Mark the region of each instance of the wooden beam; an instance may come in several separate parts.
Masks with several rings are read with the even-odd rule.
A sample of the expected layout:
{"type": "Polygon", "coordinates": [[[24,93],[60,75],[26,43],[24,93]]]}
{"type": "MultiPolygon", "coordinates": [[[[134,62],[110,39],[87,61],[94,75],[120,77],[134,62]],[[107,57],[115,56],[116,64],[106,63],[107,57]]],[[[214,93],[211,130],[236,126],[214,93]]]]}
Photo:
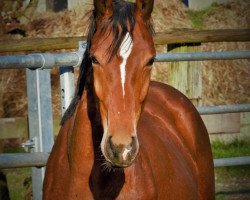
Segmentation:
{"type": "Polygon", "coordinates": [[[21,52],[25,51],[25,52],[29,51],[36,52],[42,52],[51,50],[68,49],[78,49],[78,42],[82,40],[85,40],[85,37],[67,37],[63,38],[34,38],[30,39],[12,40],[0,40],[0,53],[7,52],[21,52]]]}
{"type": "Polygon", "coordinates": [[[21,117],[23,118],[0,118],[0,140],[3,139],[20,138],[28,138],[28,127],[27,129],[28,119],[25,117],[21,117]]]}
{"type": "Polygon", "coordinates": [[[235,42],[250,41],[250,29],[229,29],[207,30],[202,30],[180,29],[176,29],[178,30],[173,30],[160,33],[157,33],[155,37],[154,36],[154,41],[156,45],[170,44],[181,43],[198,43],[219,42],[235,42]]]}
{"type": "MultiPolygon", "coordinates": [[[[219,42],[237,42],[250,41],[250,29],[232,29],[210,30],[203,30],[197,31],[199,30],[181,29],[172,30],[158,33],[154,37],[155,45],[161,45],[179,43],[196,43],[219,42]]],[[[63,38],[36,38],[32,39],[12,40],[0,40],[0,53],[7,52],[11,52],[34,51],[41,52],[54,50],[65,49],[78,49],[78,42],[87,38],[85,37],[67,37],[63,38]]]]}
{"type": "MultiPolygon", "coordinates": [[[[23,138],[27,139],[29,135],[28,130],[28,121],[27,117],[19,117],[15,118],[0,118],[0,142],[1,140],[18,138],[23,138]]],[[[53,116],[53,128],[55,137],[59,132],[60,128],[60,123],[61,117],[59,116],[53,116]]]]}
{"type": "Polygon", "coordinates": [[[241,132],[240,128],[241,124],[240,117],[241,113],[227,113],[223,114],[219,114],[201,115],[201,116],[205,124],[209,134],[214,134],[233,133],[239,133],[241,132]]]}

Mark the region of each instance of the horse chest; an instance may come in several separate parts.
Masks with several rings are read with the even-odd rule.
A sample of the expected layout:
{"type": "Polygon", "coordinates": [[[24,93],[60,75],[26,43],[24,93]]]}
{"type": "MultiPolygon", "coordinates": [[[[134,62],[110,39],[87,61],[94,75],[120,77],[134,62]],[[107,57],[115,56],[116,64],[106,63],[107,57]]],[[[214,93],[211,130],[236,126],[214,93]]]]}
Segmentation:
{"type": "Polygon", "coordinates": [[[154,177],[152,175],[148,165],[142,161],[142,159],[139,155],[138,158],[133,165],[125,170],[125,183],[117,199],[121,200],[126,199],[144,200],[151,199],[157,199],[157,191],[156,189],[154,177]]]}
{"type": "Polygon", "coordinates": [[[90,178],[90,189],[92,193],[95,200],[112,199],[124,200],[125,199],[142,200],[153,199],[157,199],[157,193],[153,177],[149,169],[148,170],[149,166],[141,161],[139,156],[135,163],[129,167],[125,169],[119,169],[108,171],[103,171],[102,166],[94,165],[92,171],[90,178]]]}

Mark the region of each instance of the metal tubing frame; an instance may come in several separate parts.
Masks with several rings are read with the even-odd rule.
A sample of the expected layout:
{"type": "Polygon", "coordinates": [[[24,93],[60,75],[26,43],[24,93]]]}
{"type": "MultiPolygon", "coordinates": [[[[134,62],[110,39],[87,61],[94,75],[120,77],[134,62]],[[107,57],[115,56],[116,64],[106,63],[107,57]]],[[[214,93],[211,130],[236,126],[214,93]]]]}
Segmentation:
{"type": "Polygon", "coordinates": [[[224,52],[203,52],[183,53],[158,53],[156,57],[156,61],[159,62],[167,62],[186,61],[194,61],[213,60],[223,60],[242,59],[249,59],[250,57],[250,51],[228,51],[224,52]]]}
{"type": "Polygon", "coordinates": [[[75,89],[74,84],[74,68],[72,67],[60,67],[59,71],[60,75],[61,98],[61,112],[62,116],[63,116],[66,110],[70,104],[71,101],[74,96],[75,89]]]}
{"type": "Polygon", "coordinates": [[[82,59],[83,52],[79,51],[77,52],[66,53],[56,54],[45,53],[43,54],[31,54],[27,55],[9,56],[0,56],[0,69],[5,69],[22,68],[26,68],[35,69],[39,68],[44,69],[52,68],[54,66],[60,66],[62,67],[79,65],[82,59]]]}
{"type": "Polygon", "coordinates": [[[216,114],[229,113],[246,112],[250,112],[250,104],[232,104],[230,105],[209,106],[202,106],[196,107],[199,113],[199,114],[203,115],[208,114],[216,114]]]}
{"type": "MultiPolygon", "coordinates": [[[[46,166],[47,160],[50,154],[46,153],[21,153],[17,154],[13,153],[7,153],[5,154],[0,154],[0,158],[1,162],[0,165],[0,169],[16,168],[29,167],[42,167],[46,166]]],[[[250,156],[243,156],[245,157],[240,157],[224,158],[214,159],[214,167],[236,166],[241,165],[250,165],[250,156]]]]}
{"type": "Polygon", "coordinates": [[[250,165],[250,156],[246,156],[242,157],[236,157],[226,158],[214,159],[214,166],[217,167],[235,166],[244,165],[250,165]]]}
{"type": "MultiPolygon", "coordinates": [[[[66,67],[60,69],[60,79],[62,87],[61,91],[65,92],[61,96],[62,107],[63,105],[62,114],[68,105],[70,100],[73,96],[74,91],[73,80],[73,67],[68,67],[79,65],[86,47],[86,43],[80,43],[79,51],[70,53],[52,54],[34,54],[14,56],[0,56],[0,69],[27,68],[28,77],[37,77],[33,80],[28,81],[28,88],[29,104],[32,104],[30,100],[30,96],[34,96],[31,99],[35,99],[38,104],[47,104],[50,108],[51,96],[46,95],[50,93],[50,79],[42,81],[43,74],[48,77],[49,75],[49,70],[30,70],[33,69],[47,69],[55,66],[66,67]],[[36,88],[31,89],[34,82],[36,88]],[[68,81],[72,86],[66,86],[68,81]],[[44,101],[43,94],[47,100],[44,101]],[[39,91],[40,89],[44,92],[39,91]]],[[[52,113],[50,112],[51,108],[43,109],[49,112],[42,112],[39,114],[41,107],[37,107],[33,105],[29,105],[29,120],[30,140],[36,144],[33,153],[21,154],[0,154],[0,168],[27,167],[32,167],[33,189],[34,199],[36,200],[41,199],[41,192],[44,170],[49,154],[44,152],[49,152],[52,146],[53,140],[53,136],[44,135],[46,128],[49,135],[53,134],[52,124],[52,113]],[[36,122],[30,122],[35,119],[39,120],[36,122]],[[47,122],[45,119],[47,115],[47,122]]],[[[215,60],[244,59],[250,59],[250,51],[229,51],[227,52],[206,52],[184,53],[158,53],[156,57],[156,62],[192,61],[215,60]]],[[[242,104],[240,105],[232,105],[196,107],[200,114],[207,114],[235,112],[250,112],[250,104],[242,104]]],[[[246,157],[219,159],[214,159],[214,166],[217,167],[250,164],[250,156],[246,157]]]]}
{"type": "MultiPolygon", "coordinates": [[[[65,67],[61,66],[59,70],[60,72],[60,78],[61,96],[61,109],[62,117],[74,96],[75,91],[74,80],[74,69],[71,65],[71,67],[67,66],[65,67]]],[[[79,43],[79,47],[78,54],[83,55],[85,50],[86,50],[87,44],[87,42],[85,41],[80,41],[79,43]]],[[[77,65],[79,65],[82,59],[82,58],[83,57],[79,58],[77,65]]]]}
{"type": "Polygon", "coordinates": [[[1,159],[0,165],[0,169],[16,168],[31,167],[38,167],[38,168],[46,166],[47,161],[49,156],[49,153],[41,152],[38,152],[34,153],[6,153],[0,154],[0,161],[1,159]]]}
{"type": "MultiPolygon", "coordinates": [[[[51,92],[50,69],[43,69],[45,70],[35,69],[37,70],[26,69],[27,81],[28,105],[29,134],[29,138],[34,141],[34,145],[31,149],[31,152],[50,152],[52,148],[54,141],[53,126],[52,109],[51,92]]],[[[40,168],[32,167],[32,182],[33,200],[42,200],[42,187],[45,170],[45,167],[40,168]]]]}
{"type": "MultiPolygon", "coordinates": [[[[72,66],[79,65],[82,59],[83,51],[76,52],[67,53],[59,54],[34,54],[14,56],[0,56],[0,69],[24,68],[50,68],[54,66],[72,66]]],[[[191,61],[214,60],[218,60],[241,59],[250,59],[250,51],[228,51],[224,52],[206,52],[184,53],[158,53],[156,57],[156,62],[165,62],[186,61],[191,61]]]]}

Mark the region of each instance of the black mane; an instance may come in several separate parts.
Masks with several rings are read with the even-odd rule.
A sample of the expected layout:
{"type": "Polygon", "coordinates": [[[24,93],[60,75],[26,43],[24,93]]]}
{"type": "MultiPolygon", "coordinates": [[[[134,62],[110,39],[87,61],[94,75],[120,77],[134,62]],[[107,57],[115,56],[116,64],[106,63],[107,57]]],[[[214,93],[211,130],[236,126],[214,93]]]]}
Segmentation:
{"type": "MultiPolygon", "coordinates": [[[[135,17],[134,19],[136,7],[135,3],[128,2],[121,0],[113,0],[113,12],[112,16],[107,19],[103,24],[101,31],[102,34],[106,29],[109,25],[111,27],[110,31],[113,35],[113,40],[107,52],[109,55],[109,61],[117,52],[127,32],[131,32],[131,36],[135,25],[135,17]]],[[[82,63],[81,63],[79,75],[76,89],[75,94],[61,121],[62,126],[68,118],[69,119],[73,114],[79,101],[80,100],[84,90],[87,77],[92,68],[92,63],[90,55],[91,42],[94,34],[96,33],[97,27],[97,15],[96,10],[93,10],[92,15],[90,18],[89,30],[87,40],[87,45],[86,50],[84,54],[82,63]]],[[[154,33],[152,24],[150,22],[147,22],[149,30],[152,34],[154,33]]]]}

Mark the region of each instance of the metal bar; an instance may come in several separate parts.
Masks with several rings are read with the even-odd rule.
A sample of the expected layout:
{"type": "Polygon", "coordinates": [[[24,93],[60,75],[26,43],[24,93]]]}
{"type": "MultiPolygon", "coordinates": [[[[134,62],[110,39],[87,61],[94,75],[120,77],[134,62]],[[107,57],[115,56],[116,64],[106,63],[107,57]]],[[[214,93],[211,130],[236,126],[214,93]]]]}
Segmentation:
{"type": "Polygon", "coordinates": [[[198,111],[201,115],[210,114],[214,114],[231,113],[246,112],[250,112],[250,104],[234,104],[232,105],[228,105],[210,106],[206,106],[196,107],[198,111]]]}
{"type": "MultiPolygon", "coordinates": [[[[75,91],[74,80],[74,68],[72,67],[60,67],[60,78],[61,96],[61,109],[62,117],[70,104],[70,103],[74,96],[75,91]]],[[[78,51],[82,53],[80,54],[83,55],[85,50],[87,46],[87,42],[85,41],[80,41],[79,43],[79,47],[78,51]]]]}
{"type": "MultiPolygon", "coordinates": [[[[48,157],[49,157],[49,153],[17,153],[19,154],[13,153],[3,153],[5,154],[0,154],[0,158],[1,162],[0,163],[0,169],[18,168],[27,167],[43,167],[46,165],[48,157]]],[[[236,166],[243,165],[250,165],[250,156],[243,156],[245,157],[240,157],[224,158],[214,159],[214,167],[236,166]]]]}
{"type": "MultiPolygon", "coordinates": [[[[26,69],[27,78],[28,108],[29,130],[29,134],[30,140],[35,140],[35,147],[30,150],[33,152],[50,152],[53,145],[54,138],[53,133],[52,103],[51,100],[51,92],[50,69],[39,70],[41,69],[34,70],[26,69]]],[[[32,168],[32,180],[33,200],[42,200],[42,189],[43,179],[45,171],[45,168],[32,168]]]]}
{"type": "Polygon", "coordinates": [[[250,51],[229,51],[225,52],[205,52],[185,53],[158,53],[156,57],[156,61],[159,62],[166,62],[185,61],[193,61],[212,60],[222,60],[241,59],[249,59],[250,57],[250,51]]]}
{"type": "MultiPolygon", "coordinates": [[[[0,69],[23,68],[50,68],[54,66],[72,66],[79,65],[82,59],[83,51],[76,52],[59,54],[34,54],[14,56],[0,56],[0,69]]],[[[250,59],[250,51],[229,51],[227,52],[206,52],[184,53],[158,53],[156,57],[156,62],[165,62],[186,61],[190,61],[213,60],[218,60],[241,59],[250,59]]]]}
{"type": "Polygon", "coordinates": [[[214,166],[217,167],[233,166],[246,165],[250,165],[250,156],[247,156],[243,157],[236,157],[226,158],[214,159],[214,166]]]}
{"type": "Polygon", "coordinates": [[[34,69],[39,68],[51,68],[54,66],[72,66],[77,65],[81,62],[83,53],[81,52],[70,52],[72,53],[52,54],[47,53],[45,54],[31,54],[27,55],[9,56],[0,56],[0,68],[2,69],[23,68],[30,68],[34,69]]]}
{"type": "Polygon", "coordinates": [[[61,96],[61,110],[62,116],[63,116],[66,110],[70,104],[71,101],[74,96],[75,89],[74,84],[74,68],[72,67],[60,67],[60,78],[61,96]]]}
{"type": "Polygon", "coordinates": [[[49,157],[49,153],[45,153],[37,152],[35,153],[6,153],[0,154],[0,161],[1,159],[0,165],[0,169],[16,168],[31,167],[43,167],[46,165],[48,157],[49,157]]]}

